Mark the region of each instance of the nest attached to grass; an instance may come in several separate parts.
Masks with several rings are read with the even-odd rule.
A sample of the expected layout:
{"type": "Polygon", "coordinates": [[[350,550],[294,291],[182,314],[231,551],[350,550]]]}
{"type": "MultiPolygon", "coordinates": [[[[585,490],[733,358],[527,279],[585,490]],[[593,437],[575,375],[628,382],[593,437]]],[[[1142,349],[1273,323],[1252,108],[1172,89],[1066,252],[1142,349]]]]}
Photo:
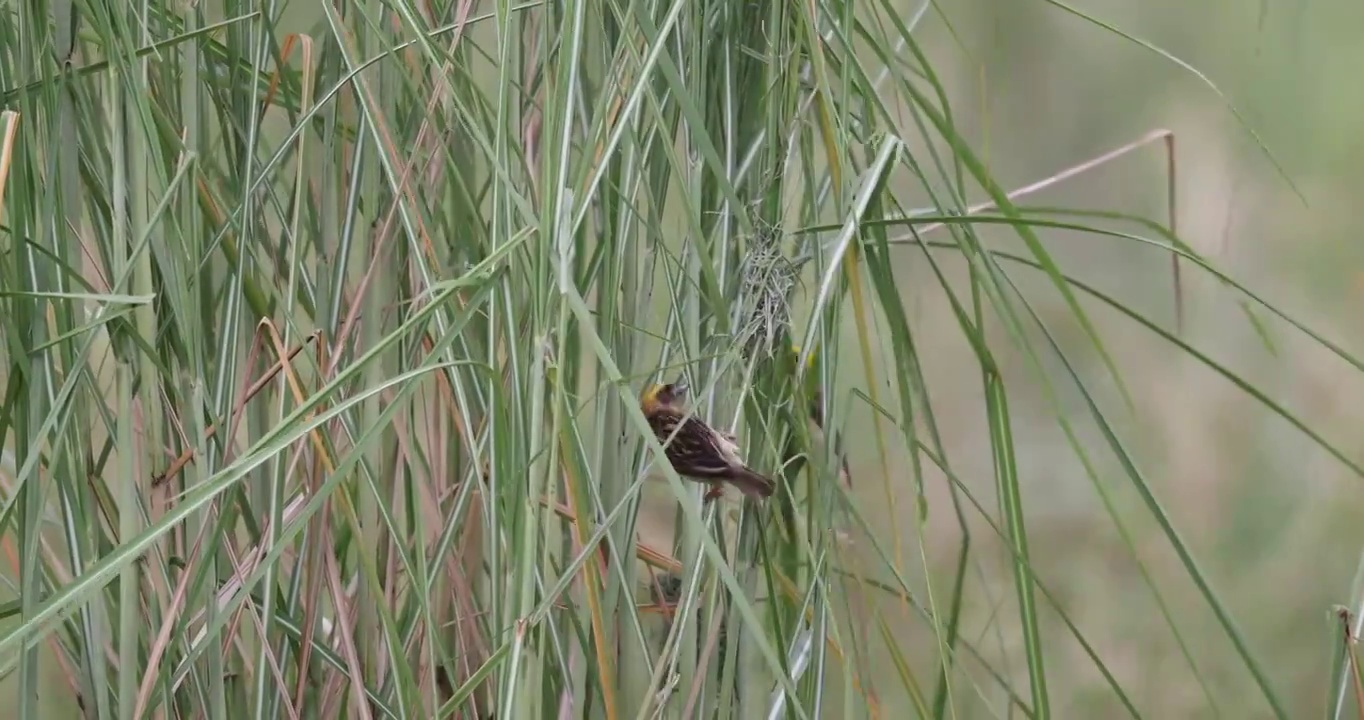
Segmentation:
{"type": "Polygon", "coordinates": [[[798,266],[780,250],[780,241],[782,234],[779,227],[771,225],[760,225],[741,267],[741,312],[736,324],[738,341],[745,361],[768,359],[780,350],[781,344],[790,327],[791,307],[791,292],[798,278],[798,266]]]}

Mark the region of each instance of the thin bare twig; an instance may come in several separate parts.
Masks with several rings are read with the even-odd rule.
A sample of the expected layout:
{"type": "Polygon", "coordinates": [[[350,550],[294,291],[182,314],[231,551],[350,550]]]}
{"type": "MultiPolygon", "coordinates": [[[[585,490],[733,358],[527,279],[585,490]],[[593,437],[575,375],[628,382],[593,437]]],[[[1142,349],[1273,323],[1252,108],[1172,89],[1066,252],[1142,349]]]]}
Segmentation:
{"type": "MultiPolygon", "coordinates": [[[[1176,189],[1177,171],[1175,149],[1175,136],[1172,130],[1162,129],[1153,130],[1133,141],[1032,183],[1006,193],[1007,200],[1013,201],[1051,187],[1100,167],[1158,141],[1163,142],[1165,147],[1166,172],[1167,228],[1172,235],[1177,235],[1177,202],[1176,189]]],[[[1176,329],[1182,335],[1184,324],[1184,307],[1179,255],[1171,252],[1172,278],[1176,309],[1176,329]]],[[[966,217],[998,209],[998,204],[992,200],[967,207],[966,217]]],[[[935,222],[926,225],[917,232],[921,236],[946,227],[949,222],[935,222]]]]}

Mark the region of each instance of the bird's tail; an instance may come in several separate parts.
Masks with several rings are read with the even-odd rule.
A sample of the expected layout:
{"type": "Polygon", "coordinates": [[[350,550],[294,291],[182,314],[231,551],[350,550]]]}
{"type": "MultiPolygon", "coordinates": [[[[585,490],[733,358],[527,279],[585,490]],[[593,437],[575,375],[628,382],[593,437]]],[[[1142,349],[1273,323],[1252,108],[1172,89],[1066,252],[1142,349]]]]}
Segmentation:
{"type": "Polygon", "coordinates": [[[735,469],[730,481],[747,496],[755,498],[767,498],[773,493],[775,486],[774,481],[746,467],[741,466],[735,469]]]}

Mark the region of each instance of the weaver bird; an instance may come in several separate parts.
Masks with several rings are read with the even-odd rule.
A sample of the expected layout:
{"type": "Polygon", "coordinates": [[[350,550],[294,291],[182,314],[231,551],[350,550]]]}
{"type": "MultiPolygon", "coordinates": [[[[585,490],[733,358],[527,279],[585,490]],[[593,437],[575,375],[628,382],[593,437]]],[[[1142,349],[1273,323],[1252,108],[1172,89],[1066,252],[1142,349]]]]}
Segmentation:
{"type": "Polygon", "coordinates": [[[666,457],[680,476],[708,484],[710,488],[705,497],[708,502],[723,493],[723,483],[731,483],[749,497],[764,498],[772,494],[775,485],[772,480],[748,468],[738,453],[739,449],[732,435],[715,430],[698,417],[688,416],[684,406],[687,389],[685,382],[647,386],[641,397],[641,408],[659,442],[664,445],[666,457]]]}
{"type": "MultiPolygon", "coordinates": [[[[810,404],[807,427],[811,448],[817,450],[821,450],[825,447],[823,420],[824,409],[822,391],[820,387],[820,369],[818,364],[821,360],[819,344],[815,344],[807,360],[802,385],[803,390],[810,404]]],[[[835,430],[833,438],[833,451],[838,459],[840,479],[846,486],[851,487],[852,482],[847,458],[844,452],[844,445],[841,433],[835,430]]],[[[801,350],[798,345],[790,345],[791,361],[798,363],[801,350]]]]}

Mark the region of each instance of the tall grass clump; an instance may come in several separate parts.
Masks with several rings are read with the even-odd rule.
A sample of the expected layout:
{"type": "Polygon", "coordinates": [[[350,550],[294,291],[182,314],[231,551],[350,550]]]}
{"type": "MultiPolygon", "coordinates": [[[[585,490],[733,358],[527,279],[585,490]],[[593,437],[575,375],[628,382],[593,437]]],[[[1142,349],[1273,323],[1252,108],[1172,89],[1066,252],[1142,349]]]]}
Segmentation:
{"type": "MultiPolygon", "coordinates": [[[[1253,692],[1232,699],[1204,678],[1174,609],[1151,631],[1174,636],[1206,703],[1289,717],[1270,675],[1182,538],[1113,420],[1141,402],[1125,386],[1104,325],[1136,326],[1201,359],[1166,317],[1147,317],[1068,271],[1042,240],[1054,230],[1087,232],[1095,243],[1142,246],[1245,293],[1181,243],[1171,226],[1118,215],[1017,207],[957,126],[949,93],[922,43],[951,27],[904,3],[607,2],[79,2],[33,0],[0,11],[0,323],[4,323],[0,533],[8,562],[0,653],[14,717],[543,718],[1065,717],[1078,672],[1102,688],[1095,711],[1141,715],[1140,700],[1039,574],[1029,543],[1034,498],[1020,482],[1013,389],[1039,388],[1130,550],[1134,543],[1107,489],[1134,490],[1224,644],[1220,664],[1248,674],[1253,692]],[[768,503],[701,503],[701,489],[670,470],[635,401],[642,384],[684,377],[692,384],[698,414],[737,435],[753,466],[780,479],[768,503]],[[968,349],[983,443],[968,450],[990,470],[976,479],[957,473],[925,362],[948,345],[968,349]],[[932,293],[948,321],[923,331],[908,300],[932,293]],[[1082,397],[1082,413],[1061,413],[1058,391],[1082,397]],[[1117,468],[1101,479],[1093,455],[1117,468]]],[[[1159,601],[1165,589],[1143,570],[1144,590],[1159,601]]]]}

